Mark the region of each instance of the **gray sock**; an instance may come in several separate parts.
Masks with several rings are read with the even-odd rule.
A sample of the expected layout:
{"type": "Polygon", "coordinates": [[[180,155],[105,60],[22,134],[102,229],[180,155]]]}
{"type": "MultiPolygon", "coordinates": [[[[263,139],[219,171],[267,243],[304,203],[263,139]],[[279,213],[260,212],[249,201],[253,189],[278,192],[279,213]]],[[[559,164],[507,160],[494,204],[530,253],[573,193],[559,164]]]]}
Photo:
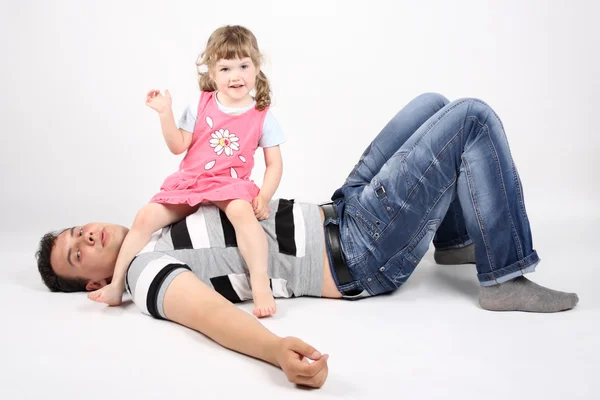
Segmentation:
{"type": "Polygon", "coordinates": [[[448,265],[452,265],[465,264],[469,263],[474,264],[475,262],[474,244],[473,244],[460,248],[454,248],[442,250],[435,249],[434,254],[434,259],[437,264],[448,265]]]}
{"type": "Polygon", "coordinates": [[[578,296],[574,293],[569,293],[552,290],[536,284],[523,276],[520,276],[512,280],[496,285],[485,287],[481,287],[480,292],[479,303],[482,308],[492,311],[521,311],[545,313],[562,311],[573,308],[578,302],[578,296]]]}

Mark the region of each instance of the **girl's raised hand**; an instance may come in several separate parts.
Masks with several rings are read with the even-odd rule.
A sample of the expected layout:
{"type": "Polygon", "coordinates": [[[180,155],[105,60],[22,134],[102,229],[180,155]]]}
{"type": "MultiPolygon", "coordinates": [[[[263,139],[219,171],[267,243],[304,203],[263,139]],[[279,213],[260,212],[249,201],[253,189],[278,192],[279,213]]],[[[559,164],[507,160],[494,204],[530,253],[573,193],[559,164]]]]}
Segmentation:
{"type": "Polygon", "coordinates": [[[160,92],[160,90],[152,90],[147,93],[146,100],[146,104],[151,108],[159,113],[159,114],[170,110],[172,103],[172,99],[170,94],[168,90],[165,90],[165,95],[163,96],[160,92]]]}

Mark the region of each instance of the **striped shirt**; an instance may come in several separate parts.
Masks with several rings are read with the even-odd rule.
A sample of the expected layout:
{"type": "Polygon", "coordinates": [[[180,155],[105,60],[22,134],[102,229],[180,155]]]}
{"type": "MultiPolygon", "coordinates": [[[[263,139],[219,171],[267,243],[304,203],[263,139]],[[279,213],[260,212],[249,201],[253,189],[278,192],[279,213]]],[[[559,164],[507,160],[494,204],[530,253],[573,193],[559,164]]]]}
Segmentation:
{"type": "MultiPolygon", "coordinates": [[[[126,274],[126,289],[139,309],[144,313],[164,319],[163,299],[170,282],[182,271],[191,271],[201,280],[233,303],[252,299],[248,269],[238,249],[234,228],[224,213],[215,206],[207,204],[199,207],[198,211],[182,220],[154,233],[150,241],[131,263],[126,274]]],[[[268,245],[268,273],[274,297],[321,296],[323,282],[323,264],[324,236],[318,205],[281,199],[271,201],[269,205],[271,212],[269,218],[260,222],[266,233],[268,245]]]]}

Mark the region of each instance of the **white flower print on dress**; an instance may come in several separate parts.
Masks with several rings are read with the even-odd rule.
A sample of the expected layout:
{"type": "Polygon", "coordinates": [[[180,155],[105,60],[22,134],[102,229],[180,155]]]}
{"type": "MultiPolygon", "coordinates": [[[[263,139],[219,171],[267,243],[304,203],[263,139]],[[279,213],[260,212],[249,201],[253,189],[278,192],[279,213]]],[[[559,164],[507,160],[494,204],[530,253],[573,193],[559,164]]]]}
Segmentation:
{"type": "Polygon", "coordinates": [[[234,133],[230,133],[228,129],[220,129],[211,134],[210,145],[214,150],[217,155],[221,155],[224,151],[227,156],[232,156],[234,152],[239,150],[239,144],[237,143],[239,139],[234,133]]]}

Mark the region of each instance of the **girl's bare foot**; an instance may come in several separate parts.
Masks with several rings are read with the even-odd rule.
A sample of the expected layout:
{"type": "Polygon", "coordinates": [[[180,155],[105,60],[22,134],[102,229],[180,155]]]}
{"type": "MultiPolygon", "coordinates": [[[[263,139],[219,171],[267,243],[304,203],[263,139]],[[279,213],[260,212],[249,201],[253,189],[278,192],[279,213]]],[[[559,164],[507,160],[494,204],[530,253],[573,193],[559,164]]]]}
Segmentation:
{"type": "Polygon", "coordinates": [[[95,291],[88,294],[88,299],[98,302],[105,303],[111,306],[116,306],[120,305],[122,301],[123,289],[119,288],[118,285],[111,283],[95,291]]]}
{"type": "Polygon", "coordinates": [[[253,313],[256,317],[260,318],[265,317],[272,315],[276,313],[276,308],[275,301],[271,292],[267,287],[266,291],[253,291],[254,307],[253,313]]]}
{"type": "Polygon", "coordinates": [[[276,307],[274,298],[270,286],[270,282],[268,276],[265,274],[260,276],[251,276],[251,282],[254,305],[253,314],[259,318],[270,316],[276,313],[276,307]]]}

